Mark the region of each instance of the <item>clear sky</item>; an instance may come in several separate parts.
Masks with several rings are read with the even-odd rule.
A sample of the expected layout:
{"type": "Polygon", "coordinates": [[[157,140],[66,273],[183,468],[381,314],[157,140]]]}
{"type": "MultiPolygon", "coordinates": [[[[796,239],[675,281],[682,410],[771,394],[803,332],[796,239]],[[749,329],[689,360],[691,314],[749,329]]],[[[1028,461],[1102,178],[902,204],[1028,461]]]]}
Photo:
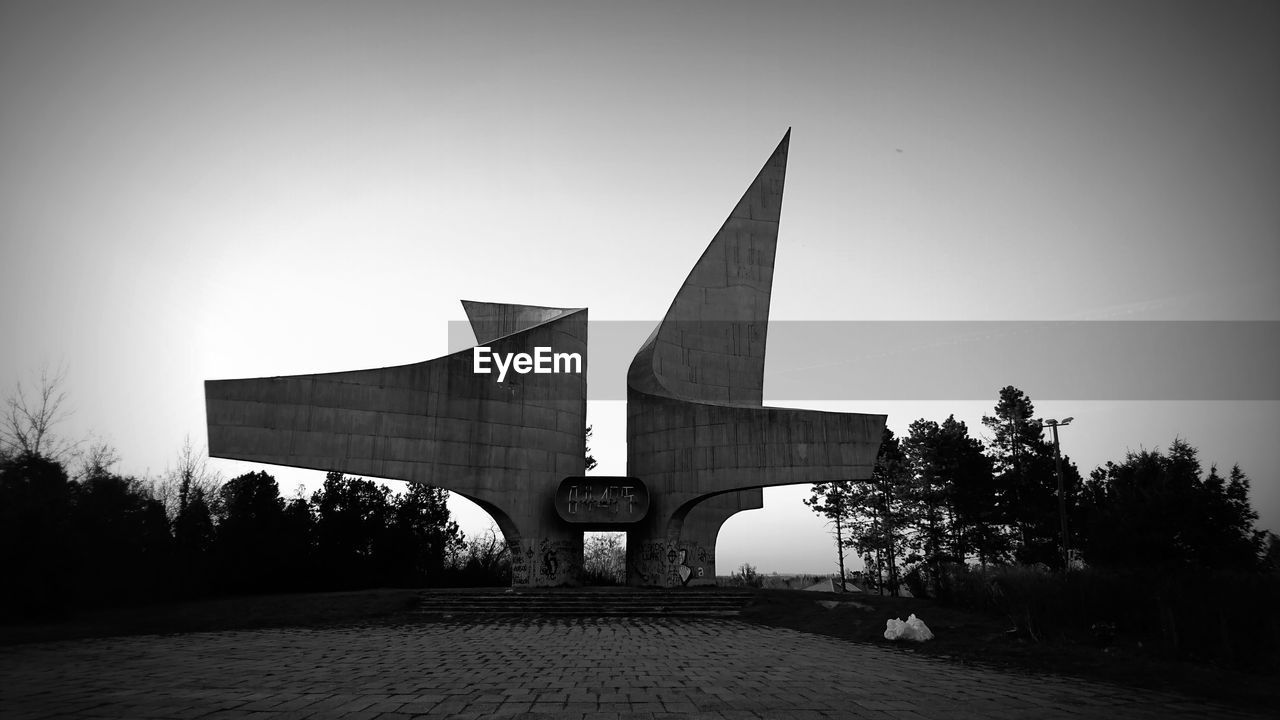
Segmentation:
{"type": "MultiPolygon", "coordinates": [[[[6,392],[46,363],[67,366],[71,436],[93,433],[118,447],[124,473],[155,474],[170,466],[186,435],[204,444],[203,380],[343,370],[416,362],[447,351],[447,322],[463,319],[459,298],[590,308],[592,320],[658,321],[690,268],[788,126],[793,130],[772,304],[774,320],[1280,320],[1280,6],[1273,2],[459,2],[0,2],[0,380],[6,392]]],[[[1274,454],[1279,402],[1115,402],[1037,401],[1044,417],[1075,416],[1062,441],[1083,472],[1130,449],[1165,447],[1178,435],[1200,448],[1205,465],[1242,463],[1264,526],[1280,530],[1280,462],[1274,454]]],[[[804,487],[768,490],[765,507],[727,522],[718,548],[721,572],[750,561],[764,571],[831,571],[833,552],[821,523],[800,502],[804,487]]],[[[843,402],[838,409],[888,413],[892,429],[954,412],[977,432],[998,391],[986,402],[843,402]]],[[[625,472],[623,404],[597,401],[589,409],[602,474],[625,472]]],[[[319,473],[277,469],[283,489],[319,484],[319,473]]],[[[484,529],[487,520],[458,503],[467,530],[484,529]]],[[[1011,361],[1008,381],[1038,398],[1011,361]]],[[[227,477],[258,467],[216,460],[227,477]]]]}

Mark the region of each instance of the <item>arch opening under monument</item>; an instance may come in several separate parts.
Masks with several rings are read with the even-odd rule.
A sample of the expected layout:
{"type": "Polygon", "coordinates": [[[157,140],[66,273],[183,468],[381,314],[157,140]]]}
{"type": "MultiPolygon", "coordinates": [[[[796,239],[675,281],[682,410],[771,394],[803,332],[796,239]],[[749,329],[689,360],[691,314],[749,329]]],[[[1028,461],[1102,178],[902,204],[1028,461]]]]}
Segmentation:
{"type": "Polygon", "coordinates": [[[627,534],[625,530],[611,529],[607,530],[585,530],[583,534],[584,556],[583,574],[581,580],[583,585],[613,586],[626,584],[626,546],[627,534]]]}

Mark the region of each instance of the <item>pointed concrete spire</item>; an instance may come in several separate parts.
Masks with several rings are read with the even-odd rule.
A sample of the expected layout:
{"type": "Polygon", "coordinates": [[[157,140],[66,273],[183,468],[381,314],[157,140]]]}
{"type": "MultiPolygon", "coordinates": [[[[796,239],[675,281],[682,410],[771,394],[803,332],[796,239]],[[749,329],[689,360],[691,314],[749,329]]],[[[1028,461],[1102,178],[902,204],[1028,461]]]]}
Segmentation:
{"type": "MultiPolygon", "coordinates": [[[[779,222],[791,130],[790,127],[762,169],[730,215],[730,219],[738,218],[770,222],[775,223],[779,222]]],[[[776,243],[776,227],[774,237],[776,243]]]]}
{"type": "Polygon", "coordinates": [[[755,405],[762,404],[764,358],[771,290],[790,134],[790,128],[725,221],[679,289],[662,323],[634,360],[629,375],[639,387],[650,388],[654,381],[673,396],[694,400],[755,405]]]}
{"type": "Polygon", "coordinates": [[[581,308],[558,308],[541,306],[461,300],[478,344],[485,345],[496,339],[522,331],[579,310],[581,308]]]}
{"type": "Polygon", "coordinates": [[[644,479],[654,499],[648,516],[628,536],[628,575],[631,584],[678,586],[692,581],[694,557],[703,573],[714,572],[714,540],[724,520],[738,511],[760,506],[759,488],[776,485],[870,478],[884,425],[885,416],[762,407],[762,387],[766,333],[789,136],[788,132],[707,248],[679,290],[665,317],[634,358],[628,374],[627,427],[627,474],[644,479]]]}

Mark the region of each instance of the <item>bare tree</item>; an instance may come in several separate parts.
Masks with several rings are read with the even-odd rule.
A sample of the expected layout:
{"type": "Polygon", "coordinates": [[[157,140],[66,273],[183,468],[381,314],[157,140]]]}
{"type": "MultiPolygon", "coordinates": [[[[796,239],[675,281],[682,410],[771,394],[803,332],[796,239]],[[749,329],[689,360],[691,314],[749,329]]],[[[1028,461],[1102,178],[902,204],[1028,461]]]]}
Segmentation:
{"type": "Polygon", "coordinates": [[[20,380],[16,385],[14,394],[6,399],[3,418],[0,418],[0,453],[7,455],[30,455],[44,457],[64,464],[75,454],[78,444],[59,438],[53,429],[68,417],[71,412],[65,408],[66,393],[63,388],[66,375],[64,366],[52,371],[47,365],[41,369],[39,385],[35,393],[28,393],[20,380]]]}
{"type": "Polygon", "coordinates": [[[83,453],[80,459],[80,469],[74,479],[82,481],[95,477],[101,477],[109,474],[111,468],[119,462],[120,458],[115,448],[105,441],[99,439],[91,442],[87,451],[83,453]]]}
{"type": "Polygon", "coordinates": [[[453,567],[458,570],[469,570],[478,575],[482,581],[494,581],[506,576],[506,582],[509,582],[510,549],[504,537],[497,527],[491,524],[486,532],[465,542],[465,551],[453,557],[453,567]]]}
{"type": "Polygon", "coordinates": [[[160,478],[152,483],[152,493],[164,504],[167,515],[174,521],[198,495],[204,502],[213,505],[217,500],[217,490],[221,484],[222,478],[220,473],[208,467],[208,459],[203,449],[197,450],[192,446],[190,437],[186,436],[182,447],[178,453],[176,467],[166,470],[160,478]]]}

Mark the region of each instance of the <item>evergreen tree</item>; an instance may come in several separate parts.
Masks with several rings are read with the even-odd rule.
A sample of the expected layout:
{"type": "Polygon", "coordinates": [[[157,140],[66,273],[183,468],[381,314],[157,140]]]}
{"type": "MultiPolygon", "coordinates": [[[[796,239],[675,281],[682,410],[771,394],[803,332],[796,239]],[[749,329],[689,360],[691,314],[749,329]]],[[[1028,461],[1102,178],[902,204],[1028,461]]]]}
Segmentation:
{"type": "MultiPolygon", "coordinates": [[[[1057,495],[1058,486],[1052,444],[1045,439],[1041,423],[1034,416],[1034,406],[1027,395],[1012,385],[1001,389],[994,416],[983,416],[983,423],[993,436],[987,448],[994,470],[992,496],[997,502],[991,519],[1008,534],[1008,544],[1016,561],[1023,563],[1042,563],[1054,567],[1061,567],[1061,523],[1057,495]]],[[[1079,472],[1068,456],[1063,455],[1063,480],[1069,516],[1081,483],[1079,472]]],[[[993,547],[1002,544],[993,539],[993,547]]]]}
{"type": "Polygon", "coordinates": [[[310,503],[302,495],[300,486],[298,495],[287,502],[284,508],[282,524],[283,540],[283,555],[289,560],[281,581],[286,588],[295,590],[322,587],[316,562],[315,520],[310,503]]]}
{"type": "Polygon", "coordinates": [[[0,461],[0,557],[4,570],[6,591],[0,594],[0,609],[10,616],[27,617],[55,615],[65,608],[72,588],[71,575],[68,570],[74,560],[69,521],[72,489],[63,466],[54,460],[28,452],[20,452],[0,461]]]}
{"type": "Polygon", "coordinates": [[[904,510],[904,499],[909,497],[909,476],[900,442],[891,430],[885,427],[871,479],[867,485],[868,490],[865,503],[859,506],[869,513],[869,533],[854,538],[855,543],[866,557],[872,560],[881,594],[888,588],[892,596],[898,596],[900,589],[899,561],[904,547],[904,532],[907,526],[904,510]]]}
{"type": "Polygon", "coordinates": [[[973,554],[984,564],[1000,560],[1006,551],[1006,540],[999,526],[999,519],[996,512],[997,496],[990,459],[984,453],[984,447],[981,441],[970,436],[967,425],[951,415],[939,426],[933,459],[936,464],[935,473],[941,478],[945,491],[945,505],[951,530],[949,555],[962,562],[973,554]]]}
{"type": "Polygon", "coordinates": [[[163,505],[142,482],[111,473],[103,464],[95,463],[88,468],[83,479],[73,485],[73,504],[70,529],[75,549],[76,564],[67,570],[75,575],[78,600],[97,605],[151,599],[168,594],[168,586],[172,541],[163,505]]]}
{"type": "Polygon", "coordinates": [[[219,490],[220,503],[222,516],[216,529],[216,550],[219,577],[225,588],[234,591],[261,591],[282,589],[282,582],[286,575],[289,562],[284,507],[275,478],[264,471],[245,473],[225,483],[219,490]]]}
{"type": "Polygon", "coordinates": [[[214,540],[215,528],[204,488],[193,485],[184,500],[173,523],[174,553],[174,574],[176,578],[178,592],[191,596],[204,594],[209,588],[211,562],[210,553],[214,540]]]}
{"type": "Polygon", "coordinates": [[[1261,567],[1264,571],[1275,573],[1280,572],[1280,535],[1270,531],[1263,531],[1261,567]]]}
{"type": "Polygon", "coordinates": [[[844,481],[813,483],[810,497],[802,501],[815,512],[828,520],[836,537],[837,563],[842,582],[846,576],[845,551],[851,544],[846,532],[855,504],[855,489],[852,482],[844,481]]]}
{"type": "Polygon", "coordinates": [[[316,550],[321,572],[342,588],[367,587],[379,581],[386,564],[378,560],[382,550],[390,548],[387,530],[391,523],[392,508],[389,489],[362,478],[349,478],[338,472],[329,472],[320,490],[313,494],[312,501],[316,515],[316,550]]]}
{"type": "Polygon", "coordinates": [[[400,584],[437,584],[441,582],[445,567],[450,565],[462,548],[462,538],[458,526],[451,518],[447,503],[447,491],[419,483],[409,483],[407,491],[395,497],[392,512],[392,546],[387,549],[394,560],[394,567],[389,568],[388,576],[399,578],[400,584]]]}
{"type": "Polygon", "coordinates": [[[900,516],[911,528],[907,544],[913,550],[912,561],[923,563],[921,571],[936,583],[941,581],[941,565],[951,562],[963,562],[973,552],[984,558],[993,554],[991,511],[993,499],[990,463],[984,455],[982,443],[969,435],[967,426],[952,415],[941,423],[922,419],[913,422],[902,445],[907,481],[904,498],[906,510],[900,516]]]}
{"type": "Polygon", "coordinates": [[[1259,567],[1266,535],[1253,527],[1257,517],[1248,500],[1248,478],[1236,467],[1225,481],[1214,468],[1204,478],[1196,449],[1180,438],[1163,454],[1157,450],[1130,452],[1123,464],[1109,462],[1092,473],[1081,502],[1085,526],[1083,549],[1086,562],[1097,565],[1128,568],[1151,567],[1172,570],[1186,567],[1249,570],[1259,567]]]}
{"type": "Polygon", "coordinates": [[[906,515],[913,529],[907,544],[914,551],[912,560],[920,561],[930,568],[955,559],[950,540],[953,514],[948,506],[949,494],[948,460],[942,430],[938,423],[919,418],[909,426],[908,434],[902,445],[910,480],[908,502],[913,511],[906,515]]]}

